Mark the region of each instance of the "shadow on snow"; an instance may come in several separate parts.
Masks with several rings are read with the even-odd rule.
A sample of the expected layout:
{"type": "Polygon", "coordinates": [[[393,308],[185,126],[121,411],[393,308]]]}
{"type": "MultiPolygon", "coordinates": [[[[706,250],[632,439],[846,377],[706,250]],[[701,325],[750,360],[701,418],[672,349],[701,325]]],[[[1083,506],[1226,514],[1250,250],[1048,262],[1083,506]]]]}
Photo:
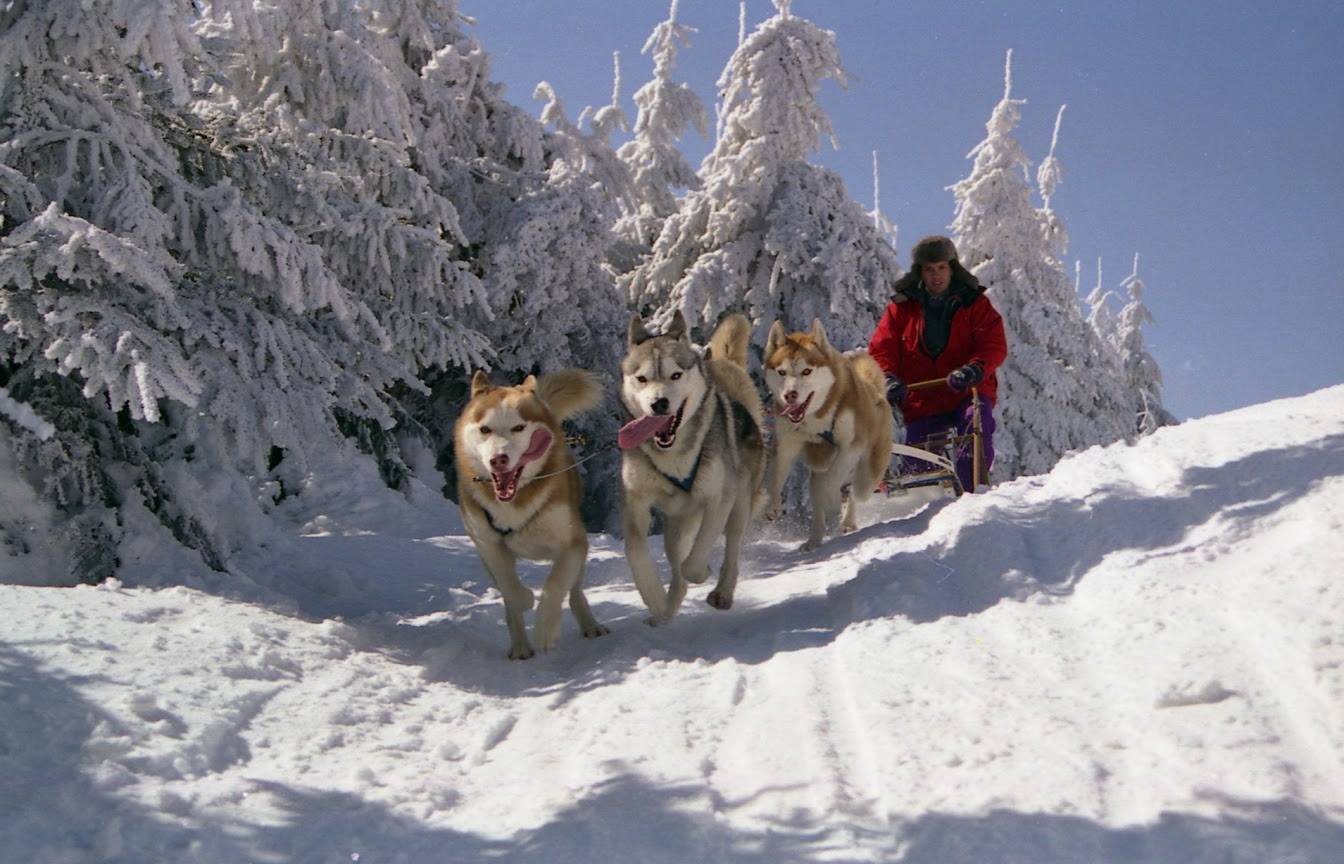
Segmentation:
{"type": "Polygon", "coordinates": [[[1135,497],[1129,488],[1103,488],[1086,500],[1056,500],[1026,510],[989,507],[981,519],[968,523],[943,547],[900,554],[867,564],[856,578],[831,590],[841,621],[855,621],[899,615],[918,623],[979,613],[1005,599],[1023,600],[1039,593],[1068,595],[1082,577],[1110,554],[1132,552],[1136,563],[1193,550],[1190,531],[1220,516],[1230,524],[1225,535],[1237,536],[1258,521],[1302,499],[1324,478],[1344,474],[1344,435],[1335,435],[1311,445],[1255,453],[1223,466],[1189,468],[1180,482],[1184,494],[1166,497],[1135,497]]]}
{"type": "MultiPolygon", "coordinates": [[[[915,624],[979,613],[1004,600],[1022,601],[1043,593],[1058,596],[1069,595],[1082,577],[1109,555],[1125,553],[1138,563],[1191,550],[1191,531],[1217,517],[1226,521],[1220,537],[1233,538],[1259,521],[1303,498],[1324,478],[1344,473],[1344,436],[1334,436],[1312,445],[1252,454],[1224,466],[1189,468],[1177,496],[1136,498],[1132,488],[1103,488],[1083,499],[1055,500],[1013,509],[984,498],[963,503],[986,505],[980,518],[967,522],[945,543],[899,551],[864,563],[854,577],[813,593],[798,593],[768,604],[752,605],[752,585],[809,562],[809,556],[758,556],[739,585],[737,605],[727,613],[710,609],[702,602],[707,586],[693,586],[682,611],[669,626],[646,627],[642,607],[604,600],[601,585],[588,591],[598,618],[613,630],[611,636],[583,641],[566,612],[564,635],[557,650],[524,663],[503,662],[506,640],[501,603],[489,599],[424,626],[411,627],[390,618],[354,622],[360,648],[385,652],[406,663],[423,665],[426,678],[496,695],[566,691],[571,695],[622,679],[643,661],[733,660],[748,664],[762,663],[777,653],[827,645],[851,623],[902,616],[915,624]]],[[[900,522],[877,524],[827,543],[811,560],[863,553],[865,545],[898,536],[918,539],[937,519],[952,517],[958,505],[932,507],[900,522]]]]}
{"type": "MultiPolygon", "coordinates": [[[[1344,848],[1344,824],[1290,801],[1253,804],[1224,799],[1214,801],[1223,814],[1215,818],[1167,812],[1155,824],[1113,829],[1083,818],[1001,811],[980,815],[927,814],[882,824],[791,811],[745,829],[730,824],[733,809],[751,801],[725,801],[710,789],[653,785],[631,771],[591,789],[542,825],[508,837],[491,837],[434,825],[358,795],[267,781],[251,781],[246,806],[264,811],[256,817],[211,814],[180,800],[163,811],[134,802],[126,792],[136,779],[111,769],[119,756],[101,743],[115,737],[117,721],[78,694],[78,683],[46,674],[22,652],[0,645],[0,794],[7,803],[0,813],[0,860],[47,864],[129,864],[147,861],[222,864],[263,861],[308,862],[355,861],[403,864],[504,861],[543,864],[628,860],[644,862],[854,862],[878,859],[916,864],[1107,861],[1249,864],[1267,861],[1334,862],[1344,848]]],[[[449,820],[459,800],[441,799],[435,818],[449,820]]]]}

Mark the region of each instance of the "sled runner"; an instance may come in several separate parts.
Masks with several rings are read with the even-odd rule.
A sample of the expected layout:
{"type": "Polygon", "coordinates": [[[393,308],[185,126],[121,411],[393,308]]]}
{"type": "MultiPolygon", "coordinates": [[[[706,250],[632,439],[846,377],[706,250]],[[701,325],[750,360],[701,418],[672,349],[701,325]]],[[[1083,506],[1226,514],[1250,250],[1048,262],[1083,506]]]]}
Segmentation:
{"type": "MultiPolygon", "coordinates": [[[[978,390],[973,386],[970,390],[972,410],[972,428],[969,434],[959,435],[951,431],[929,438],[920,446],[894,442],[891,446],[892,456],[900,457],[883,481],[886,495],[903,495],[915,489],[938,488],[943,494],[955,497],[967,492],[974,492],[978,485],[987,485],[988,479],[983,457],[983,445],[978,390]],[[969,489],[964,489],[955,469],[957,453],[963,447],[970,447],[972,455],[972,483],[969,489]],[[921,468],[912,471],[907,468],[906,457],[919,461],[921,468]]],[[[939,378],[908,385],[909,391],[947,385],[945,379],[939,378]]]]}

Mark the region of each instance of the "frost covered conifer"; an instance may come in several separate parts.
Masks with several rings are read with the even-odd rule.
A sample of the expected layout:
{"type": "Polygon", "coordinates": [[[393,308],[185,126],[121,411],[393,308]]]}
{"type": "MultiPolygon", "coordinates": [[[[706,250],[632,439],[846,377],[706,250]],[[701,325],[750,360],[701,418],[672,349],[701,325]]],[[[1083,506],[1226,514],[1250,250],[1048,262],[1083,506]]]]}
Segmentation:
{"type": "Polygon", "coordinates": [[[229,542],[196,512],[184,463],[264,473],[267,450],[331,439],[335,407],[387,420],[376,389],[398,371],[390,360],[359,374],[343,368],[338,353],[366,348],[376,357],[385,335],[365,306],[336,277],[316,249],[289,226],[248,204],[230,181],[192,102],[213,65],[190,28],[199,9],[187,2],[56,2],[10,7],[0,35],[0,184],[5,220],[0,235],[0,348],[9,394],[27,404],[59,431],[44,441],[11,426],[6,435],[35,491],[65,514],[87,550],[71,568],[76,578],[99,578],[115,567],[117,538],[129,522],[123,508],[142,506],[213,566],[220,566],[229,542]]]}
{"type": "Polygon", "coordinates": [[[613,132],[628,129],[628,121],[619,103],[620,74],[618,53],[614,56],[615,80],[611,104],[595,110],[590,106],[585,107],[576,124],[569,120],[561,100],[551,84],[544,81],[538,84],[533,94],[535,99],[545,100],[540,121],[554,130],[549,144],[553,149],[551,175],[557,178],[566,178],[578,174],[600,195],[609,200],[611,222],[621,213],[632,211],[634,202],[629,171],[612,149],[610,139],[613,132]],[[585,121],[590,121],[590,134],[580,130],[585,121]]]}
{"type": "MultiPolygon", "coordinates": [[[[1067,451],[1119,439],[1125,434],[1120,383],[1101,360],[1101,346],[1082,316],[1077,291],[1063,264],[1068,232],[1050,204],[1062,172],[1053,148],[1037,174],[1045,204],[1039,211],[1031,202],[1027,158],[1013,135],[1023,101],[1012,97],[1011,50],[1006,59],[1004,94],[987,124],[988,137],[971,151],[972,175],[953,186],[957,207],[952,227],[965,265],[975,274],[1004,318],[1010,353],[999,371],[998,426],[994,474],[1002,479],[1048,471],[1067,451]]],[[[1062,107],[1054,131],[1057,140],[1062,107]]]]}
{"type": "Polygon", "coordinates": [[[110,571],[127,507],[141,506],[218,570],[227,567],[231,552],[255,541],[239,512],[265,519],[273,499],[294,492],[313,456],[342,459],[345,432],[383,449],[388,466],[399,462],[389,433],[406,414],[406,399],[436,377],[463,381],[470,366],[488,364],[511,376],[613,356],[622,322],[585,311],[620,306],[603,258],[612,217],[591,176],[568,169],[539,123],[503,100],[479,45],[459,31],[456,4],[415,0],[288,4],[58,1],[13,7],[0,14],[0,386],[58,431],[44,438],[2,416],[0,426],[26,480],[92,544],[77,572],[95,578],[110,571]]]}
{"type": "Polygon", "coordinates": [[[1118,364],[1118,355],[1116,347],[1114,314],[1110,307],[1110,301],[1114,297],[1114,293],[1104,288],[1102,260],[1099,256],[1097,260],[1097,280],[1095,286],[1087,296],[1086,300],[1089,309],[1088,322],[1109,354],[1115,358],[1118,364]]]}
{"type": "Polygon", "coordinates": [[[707,115],[703,103],[689,86],[671,79],[679,47],[689,45],[689,35],[697,31],[676,21],[679,0],[672,0],[668,18],[655,27],[642,48],[642,53],[650,54],[654,63],[654,77],[633,95],[638,108],[633,137],[616,151],[630,171],[636,209],[617,224],[617,231],[622,237],[645,251],[651,246],[666,219],[677,210],[677,192],[700,189],[700,179],[677,147],[677,142],[692,126],[703,136],[707,134],[707,115]]]}
{"type": "MultiPolygon", "coordinates": [[[[1118,346],[1115,316],[1110,305],[1115,293],[1105,289],[1102,276],[1102,261],[1100,256],[1097,261],[1097,283],[1087,296],[1086,301],[1089,312],[1087,322],[1096,337],[1097,365],[1106,369],[1105,379],[1114,394],[1113,401],[1119,405],[1119,413],[1127,438],[1132,437],[1131,410],[1131,392],[1127,383],[1118,346]]],[[[1081,284],[1080,272],[1075,283],[1081,284]]],[[[1077,269],[1081,269],[1081,262],[1077,262],[1077,269]]]]}
{"type": "Polygon", "coordinates": [[[791,329],[803,329],[820,317],[834,343],[847,348],[865,343],[885,302],[887,287],[899,273],[894,253],[880,238],[869,215],[847,195],[839,176],[805,161],[831,127],[816,98],[823,81],[845,81],[833,34],[791,14],[789,1],[775,0],[778,14],[763,23],[738,46],[720,77],[720,133],[715,147],[701,166],[702,188],[685,196],[677,212],[667,219],[648,259],[630,281],[630,301],[666,322],[678,308],[693,325],[711,326],[724,312],[741,311],[755,324],[758,345],[773,320],[780,319],[791,329]]]}
{"type": "Polygon", "coordinates": [[[1132,401],[1132,416],[1137,434],[1146,435],[1165,425],[1175,421],[1163,407],[1161,401],[1162,376],[1156,361],[1147,350],[1142,331],[1143,325],[1156,322],[1143,301],[1145,285],[1138,275],[1139,254],[1135,253],[1132,272],[1122,282],[1120,287],[1127,295],[1128,301],[1119,313],[1116,323],[1116,342],[1132,401]]]}
{"type": "MultiPolygon", "coordinates": [[[[237,54],[236,75],[247,80],[248,68],[263,70],[242,117],[255,112],[252,128],[280,130],[271,142],[291,159],[279,173],[282,178],[299,177],[296,210],[323,214],[317,222],[331,240],[322,246],[372,297],[368,299],[406,360],[436,394],[435,402],[458,403],[467,369],[487,365],[503,381],[570,365],[610,368],[622,332],[616,291],[605,263],[619,197],[627,193],[626,175],[606,141],[612,129],[625,123],[617,108],[603,108],[594,118],[594,135],[584,135],[570,124],[548,84],[538,88],[552,132],[502,98],[502,88],[489,80],[489,57],[477,42],[460,31],[456,2],[379,0],[362,3],[266,7],[260,28],[250,27],[241,16],[226,16],[232,28],[285,34],[280,49],[292,52],[272,70],[264,57],[237,54]],[[301,166],[315,161],[320,179],[301,166]]],[[[451,418],[409,399],[425,429],[451,429],[451,418]]],[[[255,51],[274,55],[277,46],[242,38],[255,51]]]]}
{"type": "Polygon", "coordinates": [[[515,204],[518,211],[495,228],[501,240],[497,252],[488,253],[483,267],[491,274],[492,292],[508,297],[511,307],[507,322],[488,330],[495,346],[508,346],[504,368],[545,371],[562,366],[583,366],[601,371],[611,369],[623,343],[625,311],[607,260],[614,239],[613,225],[632,205],[628,172],[608,144],[611,131],[624,121],[623,116],[603,109],[594,116],[594,131],[588,135],[566,117],[563,104],[549,83],[541,82],[533,95],[546,100],[541,119],[555,130],[544,138],[548,164],[544,185],[515,204]]]}
{"type": "Polygon", "coordinates": [[[878,164],[878,154],[875,149],[872,153],[873,175],[873,208],[871,215],[875,229],[880,237],[893,249],[898,249],[898,226],[890,220],[882,210],[880,204],[880,176],[878,164]]]}
{"type": "MultiPolygon", "coordinates": [[[[489,82],[489,57],[475,40],[460,32],[457,4],[419,0],[371,0],[357,4],[281,4],[211,17],[212,35],[234,42],[232,79],[249,84],[228,95],[238,104],[240,130],[255,131],[248,152],[267,144],[291,162],[275,173],[293,178],[293,163],[315,162],[316,168],[292,182],[295,211],[319,212],[324,246],[356,283],[416,368],[488,365],[510,373],[536,371],[586,360],[598,338],[573,291],[606,289],[603,302],[613,297],[610,278],[600,278],[613,196],[622,194],[624,173],[601,133],[586,137],[572,128],[556,99],[545,108],[558,131],[548,135],[537,121],[503,99],[500,86],[489,82]]],[[[622,122],[605,108],[594,121],[622,122]]]]}

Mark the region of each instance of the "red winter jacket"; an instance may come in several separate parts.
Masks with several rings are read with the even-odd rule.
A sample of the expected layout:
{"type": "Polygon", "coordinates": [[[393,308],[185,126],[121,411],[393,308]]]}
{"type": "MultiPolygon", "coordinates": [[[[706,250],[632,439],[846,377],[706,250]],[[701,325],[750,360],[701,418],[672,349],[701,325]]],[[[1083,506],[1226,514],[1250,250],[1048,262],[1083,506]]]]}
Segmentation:
{"type": "MultiPolygon", "coordinates": [[[[898,299],[888,305],[870,340],[868,351],[886,373],[907,384],[945,377],[952,371],[972,361],[978,362],[984,370],[983,380],[977,385],[979,394],[993,405],[997,394],[996,370],[1006,357],[1007,343],[1001,317],[981,289],[954,285],[951,289],[958,306],[953,313],[946,347],[935,359],[925,352],[922,342],[925,321],[923,305],[916,299],[898,299]]],[[[910,391],[900,407],[906,421],[955,411],[967,396],[944,386],[910,391]]]]}

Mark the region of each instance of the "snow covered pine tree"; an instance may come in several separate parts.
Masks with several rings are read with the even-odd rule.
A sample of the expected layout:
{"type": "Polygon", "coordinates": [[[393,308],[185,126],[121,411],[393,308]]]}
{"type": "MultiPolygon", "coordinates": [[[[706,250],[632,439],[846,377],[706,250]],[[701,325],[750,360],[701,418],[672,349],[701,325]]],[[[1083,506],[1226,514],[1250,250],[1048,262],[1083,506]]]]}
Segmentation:
{"type": "Polygon", "coordinates": [[[1124,433],[1109,395],[1115,391],[1103,381],[1108,369],[1096,363],[1096,336],[1083,318],[1077,292],[1061,261],[1067,241],[1064,226],[1048,202],[1061,175],[1053,153],[1040,174],[1046,204],[1040,211],[1031,204],[1027,157],[1011,134],[1020,119],[1018,107],[1026,102],[1012,97],[1011,50],[1005,63],[1005,90],[986,125],[988,136],[967,155],[974,162],[970,176],[951,187],[957,203],[952,228],[965,265],[986,288],[1003,319],[1009,342],[1009,356],[999,370],[998,429],[993,477],[1000,480],[1047,471],[1068,451],[1121,438],[1124,433]]]}
{"type": "Polygon", "coordinates": [[[703,136],[707,134],[707,116],[703,103],[688,85],[672,81],[671,74],[679,47],[689,44],[689,35],[696,30],[676,21],[679,0],[672,0],[668,18],[656,26],[641,50],[653,56],[655,77],[633,94],[638,109],[633,138],[618,149],[618,156],[629,168],[635,200],[635,211],[617,222],[616,233],[642,253],[647,254],[667,218],[678,209],[676,194],[682,190],[694,191],[701,187],[700,179],[675,144],[692,126],[703,136]]]}
{"type": "Polygon", "coordinates": [[[1161,404],[1162,375],[1156,361],[1147,350],[1142,333],[1143,325],[1156,322],[1143,301],[1145,284],[1138,275],[1139,255],[1135,253],[1132,271],[1121,284],[1129,299],[1119,314],[1115,327],[1116,348],[1120,355],[1126,381],[1131,393],[1131,408],[1135,431],[1140,435],[1146,435],[1165,425],[1170,425],[1176,421],[1161,404]]]}
{"type": "Polygon", "coordinates": [[[703,187],[686,195],[676,213],[667,219],[650,256],[629,281],[630,301],[665,325],[679,308],[692,326],[707,331],[726,311],[744,312],[755,328],[753,343],[760,346],[771,323],[778,318],[791,330],[804,329],[820,317],[834,345],[845,349],[864,344],[886,301],[886,290],[899,274],[894,251],[884,242],[868,213],[847,196],[840,177],[805,160],[832,128],[817,100],[820,84],[829,79],[845,81],[833,34],[791,14],[788,0],[776,0],[777,13],[745,38],[729,60],[717,84],[721,95],[719,139],[699,170],[703,187]]]}
{"type": "Polygon", "coordinates": [[[492,364],[505,375],[572,365],[602,365],[618,348],[622,321],[589,312],[620,307],[604,256],[613,216],[592,190],[594,180],[560,165],[540,124],[503,100],[478,43],[460,33],[456,2],[373,0],[357,4],[275,4],[55,0],[6,8],[0,30],[0,354],[7,396],[54,428],[0,417],[17,469],[77,551],[59,579],[98,579],[114,570],[121,541],[167,528],[214,569],[227,570],[234,551],[255,547],[279,500],[300,490],[310,468],[351,458],[344,430],[378,452],[390,482],[401,468],[395,432],[416,426],[407,408],[444,408],[421,394],[440,380],[464,381],[471,366],[492,364]]]}

